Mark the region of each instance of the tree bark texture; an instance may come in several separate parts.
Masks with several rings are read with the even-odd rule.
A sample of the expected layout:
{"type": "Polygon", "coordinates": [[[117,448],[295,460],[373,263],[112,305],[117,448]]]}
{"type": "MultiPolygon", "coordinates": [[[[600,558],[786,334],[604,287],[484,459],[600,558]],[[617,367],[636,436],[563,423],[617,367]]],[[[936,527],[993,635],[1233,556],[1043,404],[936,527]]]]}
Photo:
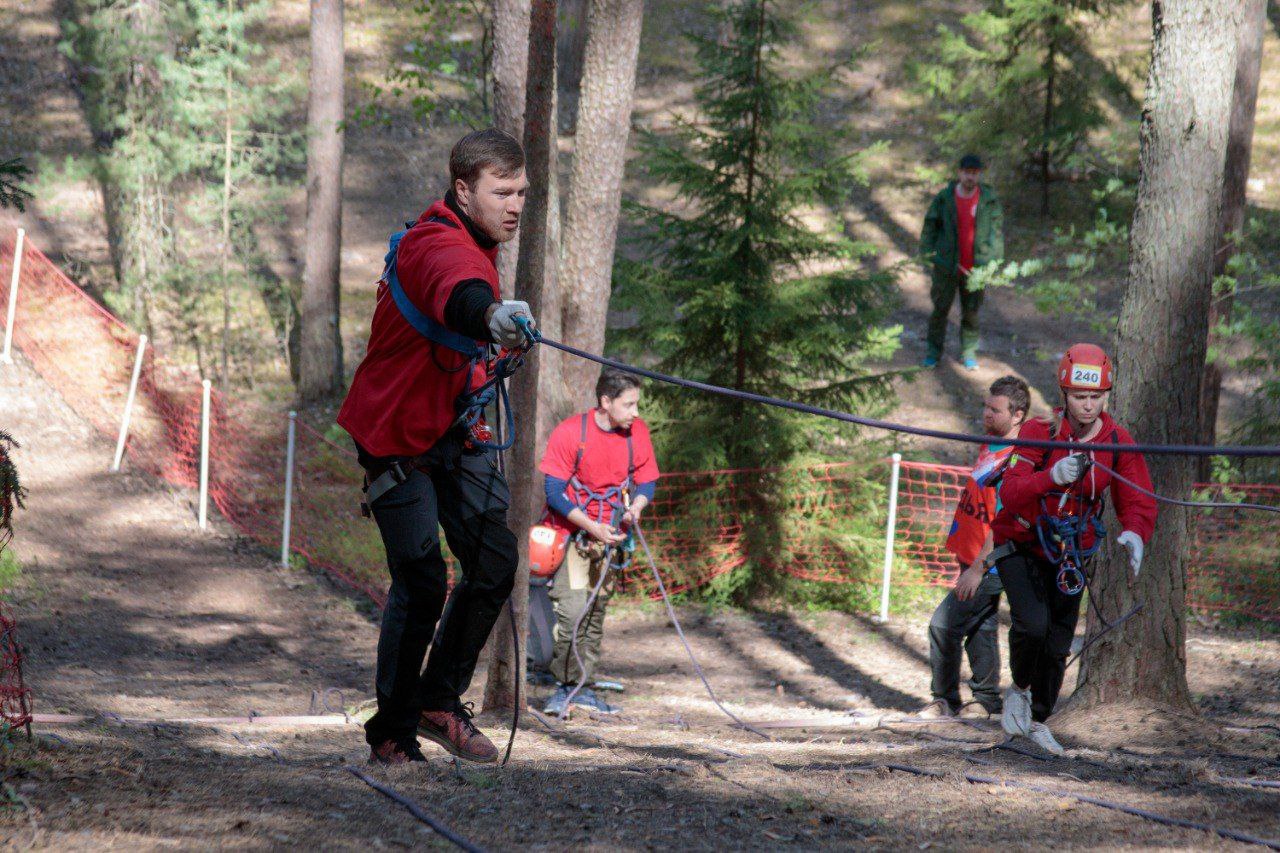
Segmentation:
{"type": "MultiPolygon", "coordinates": [[[[1266,0],[1243,0],[1243,19],[1239,30],[1238,51],[1232,95],[1231,111],[1222,194],[1222,220],[1215,264],[1215,276],[1222,275],[1236,250],[1232,236],[1239,233],[1245,224],[1246,201],[1264,40],[1267,27],[1266,0]]],[[[1223,375],[1220,359],[1211,355],[1205,369],[1201,391],[1199,444],[1215,444],[1220,392],[1223,375]]],[[[1212,330],[1231,314],[1234,298],[1228,295],[1215,299],[1210,308],[1210,349],[1220,342],[1212,330]]],[[[1203,457],[1197,461],[1197,480],[1207,481],[1211,474],[1211,458],[1203,457]]]]}
{"type": "MultiPolygon", "coordinates": [[[[547,267],[548,223],[550,211],[549,175],[554,137],[556,0],[532,0],[529,31],[524,143],[530,185],[522,221],[515,296],[527,302],[534,317],[542,315],[542,298],[547,267]]],[[[516,416],[516,439],[507,469],[512,472],[510,483],[512,499],[508,518],[520,544],[520,560],[514,589],[506,607],[514,614],[516,630],[522,638],[526,635],[529,574],[526,531],[534,523],[544,501],[537,466],[541,448],[537,431],[539,398],[539,350],[535,347],[528,355],[524,368],[512,379],[511,400],[516,416]]],[[[513,659],[510,618],[501,615],[490,640],[491,657],[484,699],[485,711],[513,707],[524,680],[524,653],[513,659]]]]}
{"type": "Polygon", "coordinates": [[[343,385],[343,360],[340,321],[340,270],[342,202],[344,83],[343,15],[342,0],[311,0],[311,22],[310,39],[311,61],[309,82],[306,228],[301,308],[300,395],[304,401],[312,401],[341,392],[343,385]]]}
{"type": "MultiPolygon", "coordinates": [[[[564,340],[592,352],[603,352],[622,189],[643,14],[643,0],[590,0],[588,30],[573,165],[565,223],[560,286],[563,297],[562,322],[564,340]]],[[[560,372],[570,406],[594,405],[594,386],[600,370],[597,364],[575,359],[565,359],[560,372]]]]}
{"type": "MultiPolygon", "coordinates": [[[[1115,413],[1140,442],[1191,443],[1197,436],[1200,382],[1205,362],[1210,298],[1222,203],[1222,188],[1241,8],[1214,0],[1157,0],[1153,4],[1153,53],[1142,120],[1138,196],[1131,233],[1128,281],[1117,333],[1115,413]]],[[[1140,600],[1146,604],[1136,616],[1091,647],[1082,667],[1076,697],[1082,706],[1134,700],[1180,710],[1193,710],[1186,683],[1185,636],[1185,588],[1188,535],[1186,510],[1163,506],[1139,579],[1132,578],[1123,549],[1113,544],[1119,529],[1109,530],[1109,556],[1098,561],[1091,591],[1108,621],[1116,618],[1140,600]]],[[[1155,492],[1186,499],[1192,486],[1194,463],[1185,457],[1148,456],[1155,492]]],[[[1090,607],[1089,635],[1103,630],[1090,607]]]]}
{"type": "MultiPolygon", "coordinates": [[[[517,139],[523,139],[526,80],[528,60],[530,13],[530,0],[494,0],[494,41],[492,57],[492,73],[494,92],[494,116],[496,128],[510,134],[517,139]]],[[[497,265],[504,298],[511,298],[514,291],[520,236],[500,247],[497,265]]]]}

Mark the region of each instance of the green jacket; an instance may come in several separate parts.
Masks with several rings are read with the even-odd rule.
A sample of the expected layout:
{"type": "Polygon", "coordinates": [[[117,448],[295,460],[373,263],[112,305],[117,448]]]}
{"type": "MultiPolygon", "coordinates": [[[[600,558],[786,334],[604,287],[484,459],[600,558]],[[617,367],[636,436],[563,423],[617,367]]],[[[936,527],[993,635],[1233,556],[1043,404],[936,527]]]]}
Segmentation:
{"type": "MultiPolygon", "coordinates": [[[[932,262],[936,273],[950,273],[956,271],[959,255],[955,189],[957,182],[953,180],[934,197],[926,214],[921,235],[920,254],[932,262]]],[[[999,199],[993,187],[983,183],[980,187],[980,198],[977,206],[974,253],[974,267],[980,267],[993,261],[1004,260],[1003,213],[999,199]]]]}

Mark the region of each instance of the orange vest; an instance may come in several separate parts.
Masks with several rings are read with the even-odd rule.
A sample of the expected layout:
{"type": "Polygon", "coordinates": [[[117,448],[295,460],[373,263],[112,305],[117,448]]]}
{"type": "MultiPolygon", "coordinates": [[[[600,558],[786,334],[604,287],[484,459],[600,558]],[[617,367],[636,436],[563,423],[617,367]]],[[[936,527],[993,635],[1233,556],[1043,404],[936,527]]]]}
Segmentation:
{"type": "Polygon", "coordinates": [[[983,445],[970,477],[965,482],[945,546],[963,566],[968,567],[979,557],[998,507],[997,484],[1015,448],[1011,445],[1000,446],[993,451],[989,445],[983,445]]]}

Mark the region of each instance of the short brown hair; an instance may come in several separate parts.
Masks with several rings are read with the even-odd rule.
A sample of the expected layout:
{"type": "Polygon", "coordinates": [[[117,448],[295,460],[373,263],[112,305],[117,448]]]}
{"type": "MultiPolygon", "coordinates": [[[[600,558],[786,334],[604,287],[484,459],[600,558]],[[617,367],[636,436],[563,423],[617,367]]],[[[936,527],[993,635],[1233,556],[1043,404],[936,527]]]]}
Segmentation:
{"type": "Polygon", "coordinates": [[[1004,396],[1010,401],[1010,414],[1021,411],[1025,415],[1029,414],[1030,404],[1030,390],[1028,385],[1022,378],[1012,375],[1006,375],[994,381],[989,389],[989,395],[994,396],[1004,396]]]}
{"type": "Polygon", "coordinates": [[[638,376],[619,370],[611,368],[605,368],[599,377],[595,387],[597,403],[604,397],[615,399],[627,390],[634,388],[642,388],[642,383],[638,376]]]}
{"type": "Polygon", "coordinates": [[[525,167],[524,153],[519,142],[509,134],[494,128],[470,132],[455,143],[449,156],[450,186],[460,179],[470,187],[475,185],[484,169],[490,169],[500,178],[506,179],[513,177],[525,167]]]}

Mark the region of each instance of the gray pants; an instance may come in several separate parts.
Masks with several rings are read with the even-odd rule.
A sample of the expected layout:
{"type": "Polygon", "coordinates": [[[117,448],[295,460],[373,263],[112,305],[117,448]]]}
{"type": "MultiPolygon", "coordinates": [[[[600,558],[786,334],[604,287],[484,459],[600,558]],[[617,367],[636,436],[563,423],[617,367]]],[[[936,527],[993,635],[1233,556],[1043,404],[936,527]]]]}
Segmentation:
{"type": "Polygon", "coordinates": [[[1000,659],[997,634],[997,612],[1003,588],[999,575],[988,573],[984,577],[974,595],[966,601],[960,601],[951,590],[936,609],[929,624],[930,662],[932,673],[932,697],[946,701],[953,711],[958,711],[962,704],[959,689],[962,646],[968,657],[973,678],[968,682],[974,697],[990,713],[999,713],[1002,707],[1000,692],[1000,659]]]}
{"type": "Polygon", "coordinates": [[[553,634],[554,648],[549,670],[560,683],[573,684],[592,678],[601,654],[604,618],[608,601],[614,590],[616,572],[610,571],[588,612],[587,604],[602,572],[608,570],[605,555],[583,554],[571,543],[567,556],[555,575],[549,594],[555,612],[556,622],[553,634]],[[575,657],[572,639],[574,626],[581,619],[578,628],[575,657]]]}

